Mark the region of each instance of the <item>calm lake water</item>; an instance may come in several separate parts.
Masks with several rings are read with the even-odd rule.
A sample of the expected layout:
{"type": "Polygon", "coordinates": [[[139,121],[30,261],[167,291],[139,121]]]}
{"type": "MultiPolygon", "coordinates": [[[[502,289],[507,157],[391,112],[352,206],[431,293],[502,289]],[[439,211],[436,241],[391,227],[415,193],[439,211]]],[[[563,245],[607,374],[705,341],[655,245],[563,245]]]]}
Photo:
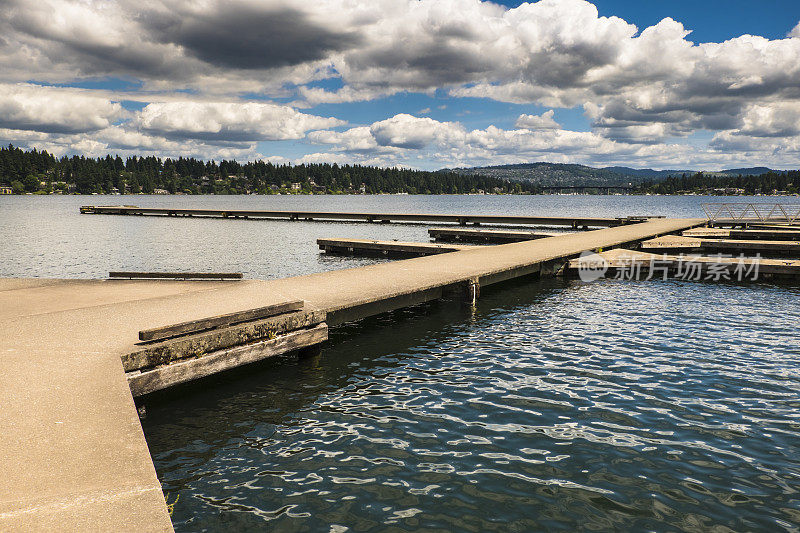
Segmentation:
{"type": "MultiPolygon", "coordinates": [[[[474,310],[443,301],[333,329],[330,342],[320,358],[301,360],[287,356],[149,404],[143,426],[168,501],[175,502],[173,520],[177,531],[392,531],[411,530],[460,531],[613,530],[636,531],[800,531],[800,285],[711,283],[545,280],[485,290],[474,310]]],[[[530,197],[422,196],[322,197],[0,197],[0,276],[101,277],[116,269],[243,271],[250,278],[274,278],[366,264],[366,260],[324,258],[318,254],[314,239],[325,236],[426,240],[426,226],[82,216],[76,214],[79,204],[131,204],[153,206],[599,216],[653,215],[702,216],[701,197],[549,196],[530,197]]]]}

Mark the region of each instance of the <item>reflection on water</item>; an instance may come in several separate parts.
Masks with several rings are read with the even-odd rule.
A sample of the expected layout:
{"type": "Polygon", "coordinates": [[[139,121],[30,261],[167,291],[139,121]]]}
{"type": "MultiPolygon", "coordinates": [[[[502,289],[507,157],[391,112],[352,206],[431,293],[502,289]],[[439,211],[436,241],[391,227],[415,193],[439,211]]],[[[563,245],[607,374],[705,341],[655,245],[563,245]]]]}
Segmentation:
{"type": "Polygon", "coordinates": [[[301,361],[288,357],[266,363],[256,371],[149,406],[144,427],[165,491],[180,498],[173,517],[177,530],[370,530],[387,529],[484,530],[597,529],[706,531],[717,526],[739,531],[793,529],[800,517],[797,489],[800,472],[800,357],[795,333],[800,311],[794,303],[799,291],[787,287],[605,281],[586,285],[578,282],[548,281],[485,292],[475,312],[447,302],[401,312],[337,329],[320,359],[301,361]]]}

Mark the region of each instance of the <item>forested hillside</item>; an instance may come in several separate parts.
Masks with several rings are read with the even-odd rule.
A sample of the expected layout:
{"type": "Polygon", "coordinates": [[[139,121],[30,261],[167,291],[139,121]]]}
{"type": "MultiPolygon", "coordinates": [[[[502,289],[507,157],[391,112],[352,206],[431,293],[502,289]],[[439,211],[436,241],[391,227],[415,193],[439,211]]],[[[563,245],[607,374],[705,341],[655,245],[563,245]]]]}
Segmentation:
{"type": "Polygon", "coordinates": [[[793,194],[800,191],[800,171],[779,172],[772,171],[757,175],[733,176],[721,176],[698,173],[667,178],[659,183],[645,183],[640,186],[639,192],[643,193],[666,194],[684,194],[688,193],[703,194],[709,194],[748,195],[786,193],[793,194]]]}
{"type": "Polygon", "coordinates": [[[13,188],[14,193],[34,192],[121,193],[147,193],[160,192],[194,194],[231,194],[297,192],[448,194],[468,193],[480,191],[506,193],[537,192],[534,185],[485,176],[465,176],[445,171],[434,172],[355,165],[320,164],[302,165],[275,165],[269,162],[204,161],[192,158],[164,159],[153,157],[117,157],[90,158],[79,156],[56,158],[44,151],[26,151],[9,145],[0,149],[0,185],[13,188]]]}
{"type": "MultiPolygon", "coordinates": [[[[623,166],[597,168],[576,164],[564,164],[540,162],[532,163],[493,166],[453,169],[464,175],[477,175],[528,182],[542,187],[573,186],[624,186],[645,184],[649,187],[668,178],[700,175],[707,179],[722,177],[757,176],[769,174],[785,174],[785,172],[775,171],[765,167],[758,167],[700,172],[693,170],[667,170],[637,169],[623,166]]],[[[710,180],[707,185],[713,186],[710,180]]]]}
{"type": "Polygon", "coordinates": [[[631,183],[638,183],[647,178],[626,176],[610,170],[596,168],[575,164],[539,163],[516,164],[481,167],[452,169],[465,176],[481,176],[518,181],[544,187],[553,186],[594,186],[627,185],[631,183]]]}

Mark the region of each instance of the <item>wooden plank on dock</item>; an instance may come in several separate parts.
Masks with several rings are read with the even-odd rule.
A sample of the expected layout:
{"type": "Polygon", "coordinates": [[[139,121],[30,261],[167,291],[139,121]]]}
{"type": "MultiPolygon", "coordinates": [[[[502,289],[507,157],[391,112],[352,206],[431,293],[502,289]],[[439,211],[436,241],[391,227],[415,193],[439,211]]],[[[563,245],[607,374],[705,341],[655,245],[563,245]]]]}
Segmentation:
{"type": "Polygon", "coordinates": [[[319,221],[351,221],[377,223],[402,222],[425,223],[453,223],[461,225],[476,224],[543,225],[549,226],[592,227],[610,227],[641,223],[651,218],[643,216],[631,217],[574,217],[450,214],[376,213],[299,211],[234,210],[147,208],[132,206],[81,206],[80,213],[87,214],[192,217],[205,217],[233,219],[273,219],[319,221]]]}
{"type": "Polygon", "coordinates": [[[323,323],[310,328],[293,331],[275,338],[222,350],[196,358],[184,360],[146,371],[127,373],[127,379],[132,395],[137,397],[178,385],[186,383],[241,366],[260,361],[266,358],[291,352],[322,343],[328,338],[328,326],[323,323]]]}
{"type": "Polygon", "coordinates": [[[234,280],[243,279],[243,273],[224,273],[192,272],[140,272],[118,271],[113,271],[109,273],[109,279],[165,279],[188,280],[202,280],[206,279],[217,280],[234,280]]]}
{"type": "Polygon", "coordinates": [[[239,311],[232,313],[155,328],[139,331],[139,339],[143,341],[153,341],[202,331],[265,318],[300,310],[304,305],[304,301],[296,300],[249,310],[239,311]]]}
{"type": "Polygon", "coordinates": [[[196,333],[159,342],[122,356],[123,366],[126,372],[154,367],[182,359],[197,357],[219,350],[276,337],[291,331],[309,327],[325,321],[325,312],[318,310],[308,310],[289,313],[203,332],[196,333]]]}
{"type": "Polygon", "coordinates": [[[534,240],[566,234],[551,232],[537,231],[486,229],[456,228],[430,228],[428,231],[430,237],[437,242],[456,242],[489,243],[501,244],[534,240]]]}
{"type": "Polygon", "coordinates": [[[460,251],[472,247],[467,245],[424,243],[399,241],[389,241],[354,239],[334,239],[322,238],[317,240],[318,247],[327,253],[347,255],[391,256],[412,257],[431,255],[460,251]]]}

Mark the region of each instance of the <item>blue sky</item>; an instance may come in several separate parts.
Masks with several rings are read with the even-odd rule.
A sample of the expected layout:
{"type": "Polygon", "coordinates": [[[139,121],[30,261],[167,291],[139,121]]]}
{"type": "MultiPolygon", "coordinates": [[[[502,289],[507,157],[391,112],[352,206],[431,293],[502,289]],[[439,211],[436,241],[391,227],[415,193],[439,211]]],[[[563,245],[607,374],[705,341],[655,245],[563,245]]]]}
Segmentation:
{"type": "Polygon", "coordinates": [[[660,168],[799,167],[800,155],[800,1],[717,1],[543,0],[533,3],[463,0],[318,0],[211,0],[203,4],[166,0],[87,3],[76,0],[10,1],[0,24],[0,141],[67,154],[101,155],[107,153],[247,159],[266,158],[281,163],[328,161],[434,168],[540,161],[660,168]]]}
{"type": "MultiPolygon", "coordinates": [[[[661,19],[669,17],[684,23],[687,28],[694,30],[690,38],[698,42],[719,42],[745,34],[759,35],[772,39],[783,38],[800,20],[800,2],[792,0],[670,0],[663,1],[643,0],[597,0],[593,2],[601,16],[615,16],[620,17],[636,25],[641,29],[658,23],[661,19]]],[[[507,1],[497,3],[510,7],[517,7],[521,2],[507,1]]]]}

